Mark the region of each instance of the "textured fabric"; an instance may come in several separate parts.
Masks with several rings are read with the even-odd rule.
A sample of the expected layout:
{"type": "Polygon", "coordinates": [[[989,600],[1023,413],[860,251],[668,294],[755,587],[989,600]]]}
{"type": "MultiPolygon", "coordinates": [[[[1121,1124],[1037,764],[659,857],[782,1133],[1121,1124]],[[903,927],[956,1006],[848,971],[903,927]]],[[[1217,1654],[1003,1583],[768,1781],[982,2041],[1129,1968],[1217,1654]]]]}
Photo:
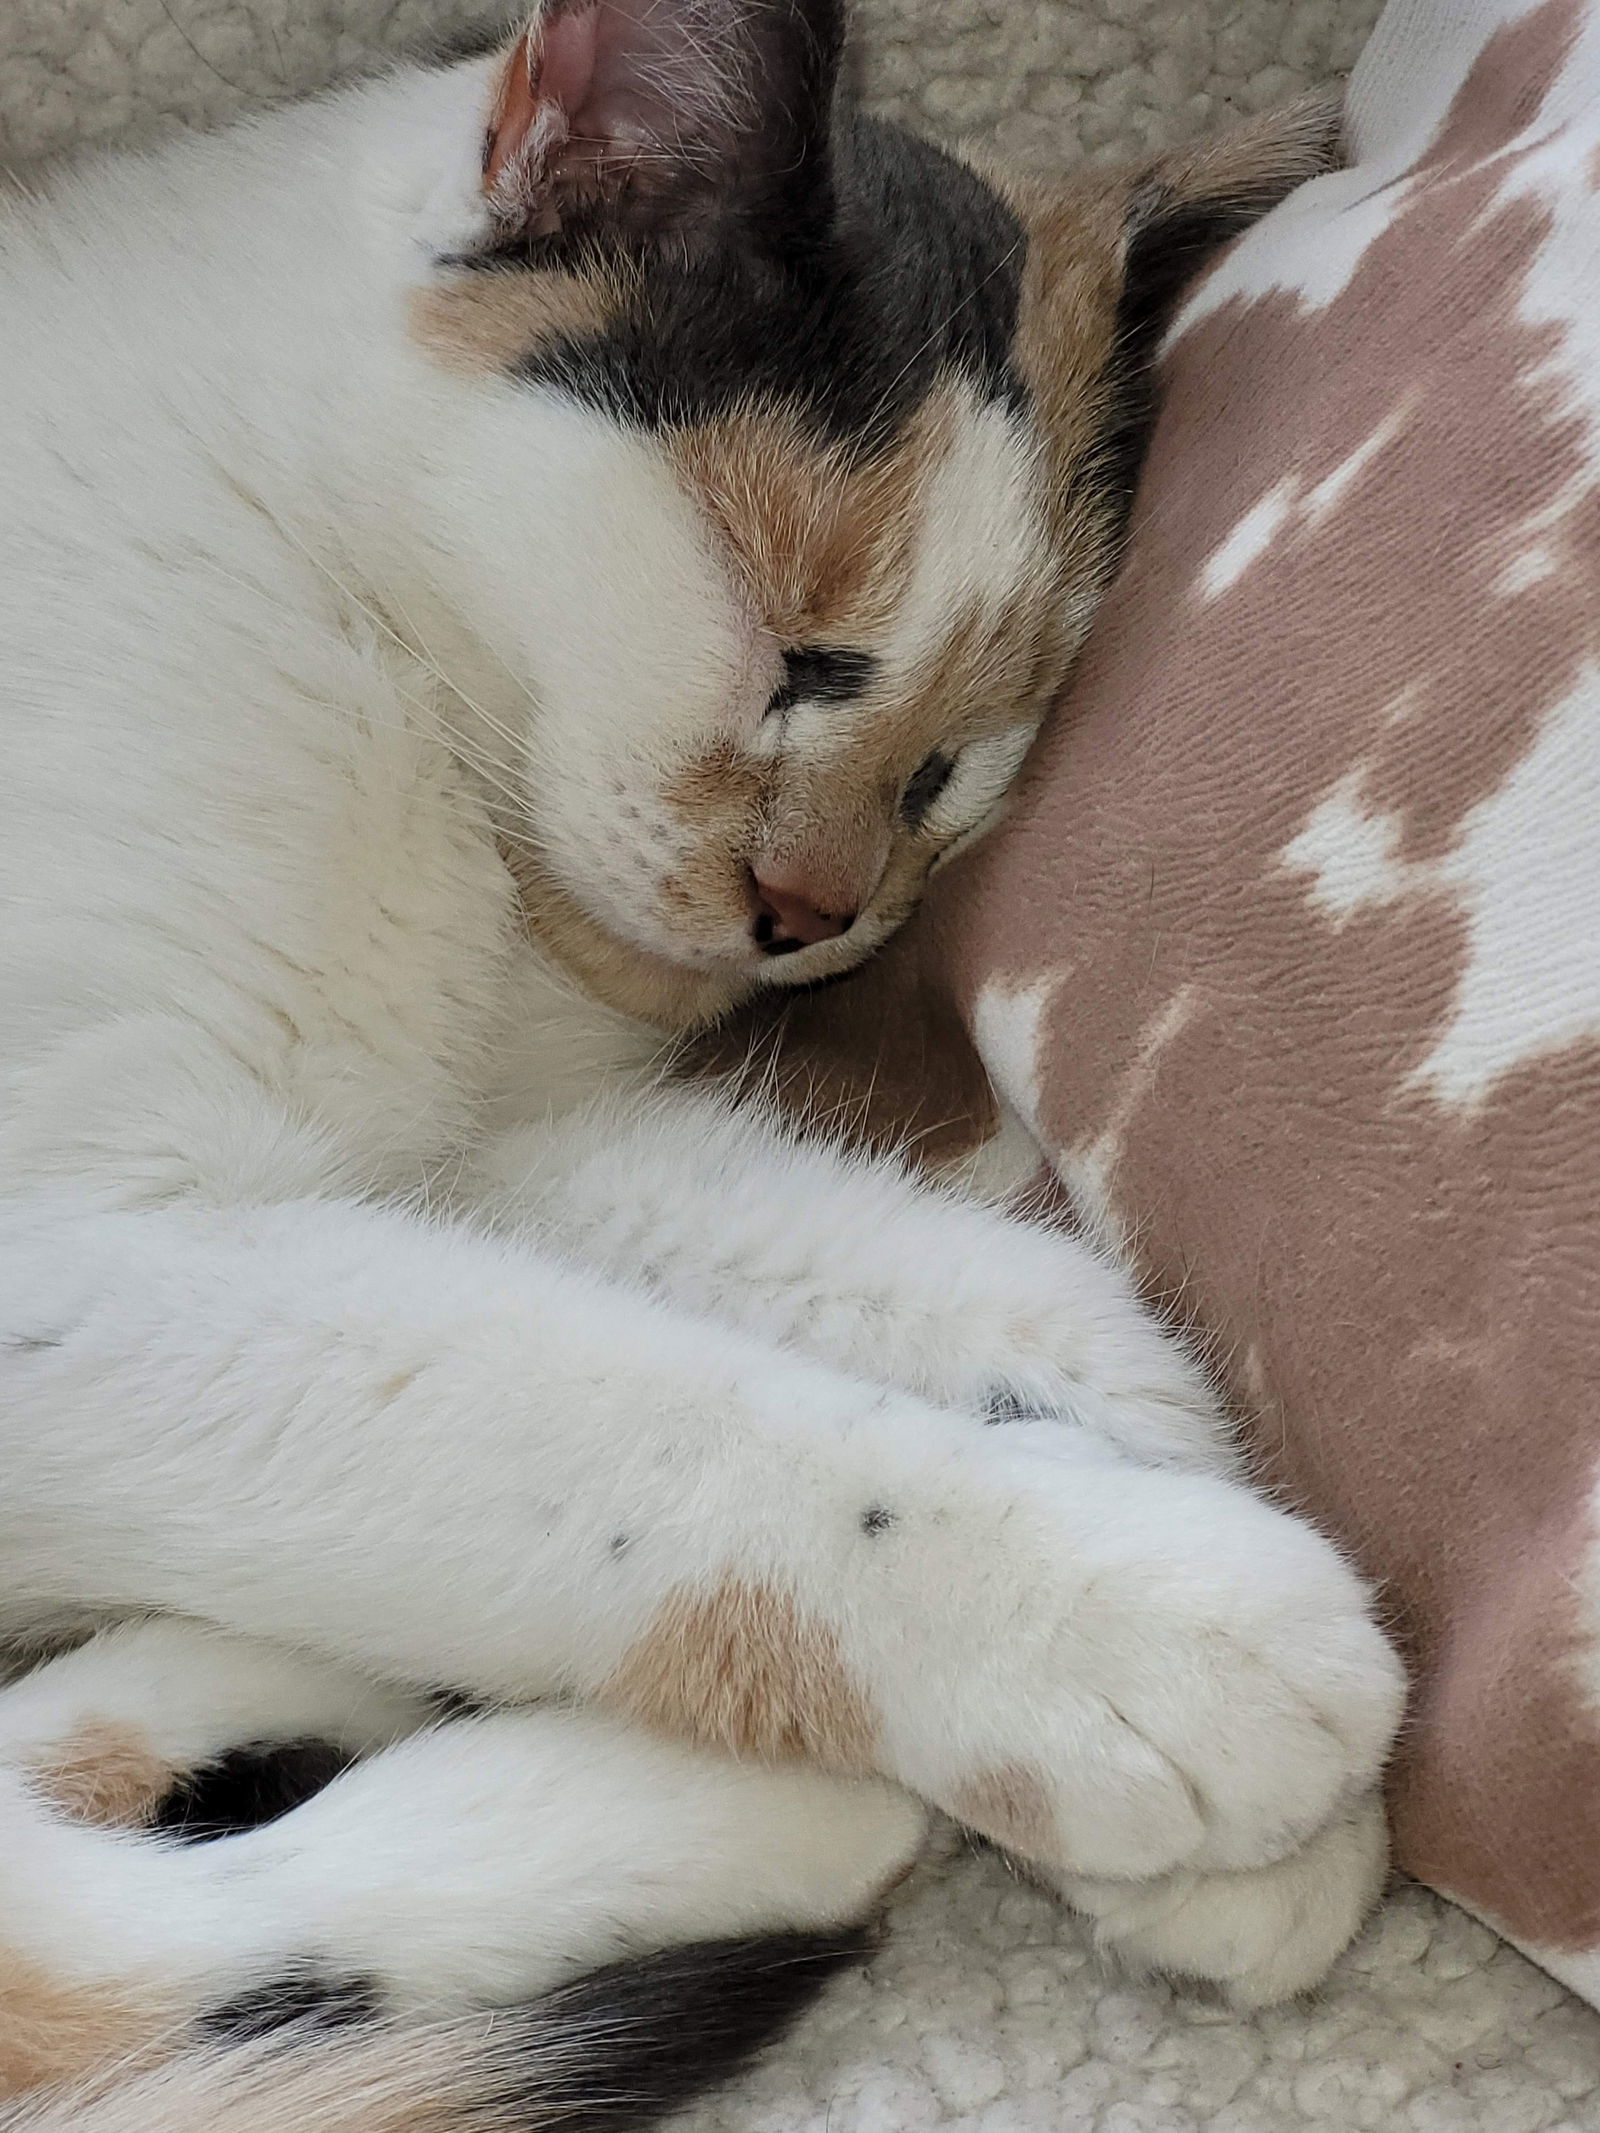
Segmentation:
{"type": "Polygon", "coordinates": [[[1401,1888],[1311,2007],[1291,2006],[1244,2020],[1155,1984],[1122,1981],[1101,1970],[1053,1901],[1010,1880],[997,1861],[957,1849],[917,1873],[893,1909],[885,1949],[865,1975],[844,1980],[786,2048],[722,2099],[684,2121],[680,2133],[1595,2133],[1600,2126],[1600,2017],[1466,1916],[1413,1887],[1401,1888]]]}
{"type": "Polygon", "coordinates": [[[1394,11],[1355,85],[1353,169],[1305,189],[1240,245],[1180,320],[1130,554],[1068,703],[1033,762],[1010,827],[942,892],[946,957],[990,1068],[1089,1219],[1131,1244],[1154,1288],[1179,1294],[1212,1343],[1273,1480],[1322,1519],[1381,1581],[1417,1685],[1391,1788],[1399,1861],[1470,1905],[1600,2004],[1600,418],[1600,7],[1574,0],[1469,7],[1409,0],[1394,11]]]}
{"type": "MultiPolygon", "coordinates": [[[[1464,1915],[1404,1886],[1310,2011],[1286,2008],[1245,2021],[1097,1968],[1079,1927],[1051,1901],[1013,1882],[996,1860],[953,1845],[909,1882],[895,1903],[884,1953],[864,1976],[846,1981],[771,2064],[686,2123],[687,2133],[1595,2133],[1600,2126],[1600,2019],[1464,1915]]],[[[862,44],[866,82],[882,103],[937,130],[982,132],[1045,163],[1176,138],[1237,108],[1251,108],[1348,65],[1375,12],[1375,0],[995,0],[866,0],[862,44]]],[[[498,12],[473,0],[4,0],[0,7],[0,161],[57,151],[176,118],[207,121],[284,91],[315,86],[416,40],[474,25],[498,12]]]]}
{"type": "MultiPolygon", "coordinates": [[[[1108,154],[1165,144],[1239,113],[1261,109],[1349,69],[1377,12],[1378,0],[860,0],[858,46],[865,90],[878,107],[943,136],[980,136],[1013,157],[1048,168],[1086,152],[1108,154]]],[[[0,164],[130,135],[161,121],[209,122],[274,97],[305,92],[394,53],[483,28],[516,11],[509,0],[0,0],[0,164]]]]}

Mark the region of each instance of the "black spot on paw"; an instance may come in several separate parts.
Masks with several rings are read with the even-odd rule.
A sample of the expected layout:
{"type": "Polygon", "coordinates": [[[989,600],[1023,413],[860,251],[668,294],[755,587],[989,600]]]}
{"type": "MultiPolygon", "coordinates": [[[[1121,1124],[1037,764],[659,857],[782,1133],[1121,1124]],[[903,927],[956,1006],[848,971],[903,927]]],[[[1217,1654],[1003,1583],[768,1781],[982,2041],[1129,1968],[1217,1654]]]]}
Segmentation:
{"type": "Polygon", "coordinates": [[[341,2028],[377,2018],[383,2008],[376,1983],[365,1978],[334,1978],[312,1966],[298,1966],[202,2014],[199,2027],[207,2037],[237,2040],[261,2037],[287,2026],[319,2030],[341,2028]]]}
{"type": "Polygon", "coordinates": [[[872,1504],[861,1514],[860,1525],[862,1532],[868,1535],[877,1535],[893,1527],[897,1522],[897,1515],[882,1504],[872,1504]]]}
{"type": "Polygon", "coordinates": [[[304,1741],[274,1745],[243,1746],[189,1777],[163,1800],[154,1817],[154,1828],[185,1842],[199,1842],[261,1826],[303,1804],[350,1765],[352,1758],[328,1742],[304,1741]]]}
{"type": "Polygon", "coordinates": [[[612,1535],[608,1543],[608,1553],[613,1557],[618,1557],[626,1553],[632,1545],[632,1536],[625,1532],[617,1532],[612,1535]]]}

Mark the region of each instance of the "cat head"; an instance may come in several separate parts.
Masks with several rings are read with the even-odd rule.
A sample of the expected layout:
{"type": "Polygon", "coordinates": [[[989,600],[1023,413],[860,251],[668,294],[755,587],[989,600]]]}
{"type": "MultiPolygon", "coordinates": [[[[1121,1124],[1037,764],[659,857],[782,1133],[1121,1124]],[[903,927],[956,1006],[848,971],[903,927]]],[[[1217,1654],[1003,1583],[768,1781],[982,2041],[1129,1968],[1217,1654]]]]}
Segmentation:
{"type": "Polygon", "coordinates": [[[1182,284],[1208,254],[1329,158],[1329,113],[1308,106],[1135,171],[1052,185],[1006,178],[861,114],[838,89],[841,23],[835,0],[555,0],[484,71],[473,224],[415,293],[410,332],[431,366],[433,440],[419,457],[434,582],[470,644],[476,745],[504,802],[501,831],[535,934],[603,999],[671,1027],[709,1020],[758,988],[812,983],[855,965],[907,917],[934,865],[990,821],[1078,647],[1115,560],[1151,399],[1151,357],[1182,284]]]}

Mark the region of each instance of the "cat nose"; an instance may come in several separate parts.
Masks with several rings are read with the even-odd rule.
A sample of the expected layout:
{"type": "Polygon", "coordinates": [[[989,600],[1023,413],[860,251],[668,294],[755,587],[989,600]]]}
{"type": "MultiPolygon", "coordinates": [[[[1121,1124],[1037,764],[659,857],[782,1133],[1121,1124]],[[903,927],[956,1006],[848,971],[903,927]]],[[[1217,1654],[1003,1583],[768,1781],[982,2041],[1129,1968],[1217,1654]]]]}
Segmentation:
{"type": "Polygon", "coordinates": [[[802,894],[764,880],[758,873],[752,875],[756,909],[751,928],[753,941],[769,956],[783,955],[846,934],[857,917],[856,911],[827,912],[802,894]]]}

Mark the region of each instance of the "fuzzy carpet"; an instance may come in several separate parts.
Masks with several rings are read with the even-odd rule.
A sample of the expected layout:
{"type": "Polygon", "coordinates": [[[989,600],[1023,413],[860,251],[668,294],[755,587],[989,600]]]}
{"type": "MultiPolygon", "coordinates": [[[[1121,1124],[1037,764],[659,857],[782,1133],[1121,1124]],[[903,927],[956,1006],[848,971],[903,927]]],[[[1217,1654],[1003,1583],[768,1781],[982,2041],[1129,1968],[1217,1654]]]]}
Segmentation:
{"type": "MultiPolygon", "coordinates": [[[[1400,1888],[1315,2004],[1242,2020],[1158,1985],[1118,1979],[1097,1967],[1074,1920],[950,1834],[897,1899],[884,1951],[865,1974],[844,1981],[786,2050],[737,2090],[685,2123],[685,2133],[1600,2133],[1600,2018],[1459,1912],[1414,1888],[1400,1888]]],[[[1039,168],[1158,146],[1339,76],[1351,63],[1377,11],[1376,0],[861,0],[860,79],[876,105],[940,135],[977,137],[1039,168]]],[[[301,93],[386,55],[499,19],[501,0],[0,0],[0,163],[17,163],[173,123],[209,123],[273,97],[301,93]]]]}

